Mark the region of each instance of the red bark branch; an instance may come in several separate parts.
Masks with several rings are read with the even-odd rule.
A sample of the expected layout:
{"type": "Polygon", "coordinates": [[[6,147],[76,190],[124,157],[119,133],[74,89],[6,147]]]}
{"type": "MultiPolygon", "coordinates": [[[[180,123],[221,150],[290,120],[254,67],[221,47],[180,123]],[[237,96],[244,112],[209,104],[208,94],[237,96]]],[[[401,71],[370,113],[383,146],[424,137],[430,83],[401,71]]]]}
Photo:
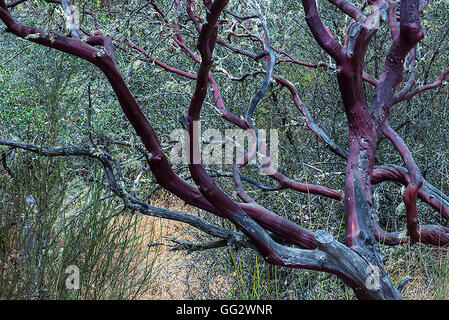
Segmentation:
{"type": "Polygon", "coordinates": [[[425,91],[437,88],[443,85],[445,79],[448,77],[449,73],[449,66],[439,77],[436,81],[430,84],[424,85],[412,91],[410,91],[401,95],[398,94],[395,98],[394,103],[398,103],[405,100],[408,100],[421,93],[425,91]]]}
{"type": "Polygon", "coordinates": [[[353,5],[353,4],[345,0],[328,0],[337,7],[343,12],[352,18],[356,21],[359,21],[366,17],[365,16],[361,10],[353,5]]]}
{"type": "Polygon", "coordinates": [[[302,1],[306,17],[306,21],[315,39],[320,46],[338,63],[343,63],[345,55],[344,49],[332,36],[328,30],[324,25],[318,13],[315,0],[304,0],[302,1]]]}
{"type": "MultiPolygon", "coordinates": [[[[175,34],[172,39],[180,49],[199,65],[198,74],[191,74],[158,61],[141,48],[129,41],[125,44],[166,70],[197,81],[190,105],[187,120],[190,137],[189,170],[199,189],[187,183],[173,172],[150,123],[144,115],[116,66],[111,38],[99,35],[89,36],[85,42],[21,25],[11,17],[4,0],[0,0],[0,18],[7,27],[7,31],[27,40],[77,56],[93,64],[103,71],[117,96],[124,113],[151,154],[149,158],[150,168],[159,184],[188,203],[231,221],[251,239],[268,262],[279,265],[331,272],[339,276],[361,297],[388,298],[401,298],[382,269],[381,290],[371,291],[365,287],[365,267],[373,263],[381,267],[381,261],[377,252],[375,240],[396,245],[410,239],[401,237],[399,232],[386,232],[373,220],[372,184],[389,179],[408,185],[404,197],[407,214],[407,228],[411,240],[435,244],[448,244],[448,229],[440,226],[418,226],[416,203],[418,197],[440,211],[443,216],[448,217],[449,200],[422,179],[410,153],[400,136],[391,129],[386,121],[391,107],[397,97],[406,97],[414,85],[413,78],[397,96],[394,91],[402,79],[403,63],[410,51],[422,37],[419,16],[418,0],[402,0],[399,29],[395,30],[391,18],[390,25],[394,39],[379,81],[368,77],[363,70],[363,63],[369,43],[375,32],[369,29],[363,12],[344,0],[329,0],[345,13],[357,20],[348,30],[348,38],[344,48],[335,40],[318,15],[315,0],[303,0],[307,23],[316,41],[336,62],[337,77],[348,120],[349,132],[349,152],[338,146],[316,125],[293,85],[285,79],[272,74],[275,62],[274,48],[270,44],[266,24],[264,38],[247,34],[242,36],[261,42],[263,52],[255,54],[217,38],[219,18],[228,1],[222,0],[204,1],[207,14],[204,26],[190,0],[186,0],[188,16],[200,33],[198,44],[201,60],[186,46],[180,34],[175,34]],[[217,109],[225,119],[242,128],[251,128],[257,137],[257,128],[251,119],[258,102],[264,94],[272,78],[290,91],[295,106],[305,117],[308,128],[335,153],[348,161],[347,166],[344,198],[347,244],[350,249],[323,232],[312,233],[264,208],[259,207],[243,188],[239,166],[234,166],[234,177],[239,196],[248,204],[236,203],[217,187],[202,165],[195,158],[199,151],[195,122],[199,121],[202,107],[210,84],[217,109]],[[264,82],[249,106],[245,120],[227,111],[218,84],[210,73],[212,66],[212,54],[217,43],[236,53],[255,59],[264,57],[267,63],[264,82]],[[377,138],[382,128],[406,161],[407,170],[387,167],[374,168],[377,138]],[[377,85],[375,97],[370,106],[366,100],[363,80],[377,85]],[[266,229],[298,247],[284,246],[272,239],[266,229]]],[[[281,184],[273,189],[288,188],[338,199],[343,197],[342,192],[319,186],[298,183],[276,171],[269,175],[281,184]]],[[[163,12],[151,2],[160,19],[166,20],[163,12]]],[[[293,58],[286,53],[282,53],[294,63],[312,67],[293,58]]],[[[270,161],[269,150],[261,143],[266,158],[270,161]]],[[[447,69],[440,78],[440,86],[449,72],[447,69]]],[[[385,1],[369,1],[370,4],[383,5],[385,1]]],[[[390,18],[395,12],[389,5],[390,18]]],[[[251,149],[248,159],[256,154],[251,149]]]]}

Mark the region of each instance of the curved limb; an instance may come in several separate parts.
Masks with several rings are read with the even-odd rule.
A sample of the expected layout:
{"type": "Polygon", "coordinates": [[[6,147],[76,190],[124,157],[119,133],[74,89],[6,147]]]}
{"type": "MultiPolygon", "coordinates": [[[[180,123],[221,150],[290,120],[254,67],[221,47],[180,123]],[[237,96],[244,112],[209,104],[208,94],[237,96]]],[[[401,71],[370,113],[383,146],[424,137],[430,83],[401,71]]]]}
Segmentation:
{"type": "Polygon", "coordinates": [[[366,17],[365,16],[362,11],[351,3],[345,0],[327,0],[337,7],[343,12],[352,18],[356,21],[359,21],[366,17]]]}
{"type": "Polygon", "coordinates": [[[382,131],[393,144],[400,154],[406,166],[410,178],[409,179],[406,190],[404,193],[403,197],[406,208],[407,220],[407,228],[409,236],[413,241],[426,243],[434,245],[444,245],[449,243],[449,236],[447,228],[430,226],[421,227],[418,220],[416,203],[419,191],[423,185],[423,181],[419,169],[412,156],[410,151],[401,137],[390,126],[386,120],[382,129],[382,131]]]}
{"type": "MultiPolygon", "coordinates": [[[[354,283],[368,294],[362,279],[365,275],[362,267],[369,266],[364,258],[338,243],[324,233],[316,233],[314,237],[320,247],[317,251],[313,250],[302,251],[298,250],[289,250],[269,240],[261,230],[256,228],[253,235],[262,241],[267,240],[265,248],[267,253],[274,251],[274,255],[267,256],[267,260],[274,263],[278,262],[290,266],[301,266],[320,269],[338,273],[343,277],[350,277],[354,283]],[[337,264],[338,269],[332,269],[333,264],[337,264]]],[[[184,184],[185,190],[181,190],[169,183],[178,183],[177,176],[171,175],[170,166],[160,167],[164,162],[164,157],[150,124],[141,113],[137,103],[133,102],[132,95],[124,86],[120,74],[116,69],[113,58],[107,51],[104,55],[100,52],[98,57],[97,51],[88,51],[85,47],[86,52],[97,54],[92,60],[106,75],[118,97],[126,115],[131,122],[147,148],[152,152],[150,162],[152,169],[165,186],[177,191],[187,197],[186,193],[192,192],[191,196],[198,194],[184,184]],[[165,180],[161,173],[171,176],[172,180],[165,180]],[[163,173],[160,168],[168,170],[163,173]]],[[[392,288],[391,283],[386,283],[379,292],[369,293],[370,296],[380,298],[397,297],[398,293],[392,288]]],[[[239,224],[248,228],[257,227],[251,220],[239,215],[240,211],[236,211],[237,216],[232,216],[239,224]]],[[[197,81],[203,88],[207,86],[207,79],[201,71],[202,80],[199,76],[197,81]]],[[[208,205],[203,198],[190,198],[198,204],[208,205]]],[[[59,48],[73,54],[70,47],[65,47],[58,42],[59,48]]],[[[225,213],[234,214],[233,209],[238,209],[226,201],[231,207],[222,209],[231,211],[225,213]]],[[[218,216],[222,212],[211,205],[210,209],[215,211],[218,216]]],[[[43,41],[39,44],[51,46],[49,42],[43,41]]],[[[81,57],[85,51],[77,51],[81,57]]],[[[208,195],[207,190],[199,190],[208,195]]],[[[0,0],[0,4],[4,4],[3,0],[0,0]]],[[[4,12],[0,11],[1,18],[4,12]]],[[[210,195],[212,200],[214,195],[210,195]]],[[[209,190],[213,193],[214,189],[209,190]]]]}
{"type": "Polygon", "coordinates": [[[434,89],[439,87],[443,85],[446,78],[448,77],[449,73],[449,66],[448,68],[444,70],[436,81],[430,84],[424,85],[420,87],[413,90],[409,90],[402,93],[403,94],[399,93],[395,96],[394,104],[398,103],[405,100],[408,100],[419,94],[428,90],[434,89]]]}
{"type": "Polygon", "coordinates": [[[315,39],[318,43],[338,64],[343,62],[345,56],[344,49],[333,37],[330,33],[329,29],[325,27],[318,13],[316,4],[316,0],[304,0],[302,1],[306,17],[306,21],[315,39]]]}
{"type": "Polygon", "coordinates": [[[200,217],[183,212],[149,205],[138,198],[129,194],[123,187],[124,184],[121,175],[120,165],[114,156],[102,150],[93,150],[88,148],[78,147],[61,147],[39,146],[27,143],[11,140],[0,139],[0,145],[16,148],[35,153],[41,156],[50,157],[85,157],[98,160],[102,163],[107,178],[109,183],[109,187],[112,192],[123,200],[125,206],[130,209],[135,209],[145,215],[178,221],[188,224],[210,235],[231,241],[238,240],[242,245],[243,235],[240,233],[234,233],[206,221],[200,217]]]}
{"type": "MultiPolygon", "coordinates": [[[[207,23],[203,27],[201,32],[199,46],[202,58],[202,62],[199,70],[196,88],[190,104],[188,116],[190,140],[190,161],[189,168],[193,178],[198,185],[203,196],[216,206],[223,214],[237,226],[243,229],[244,233],[254,242],[267,261],[274,264],[289,266],[312,268],[317,268],[316,252],[312,251],[283,247],[273,241],[263,229],[251,219],[230,199],[215,185],[202,166],[194,163],[194,153],[199,151],[194,139],[195,135],[194,122],[199,120],[202,104],[205,98],[209,72],[211,65],[211,55],[214,43],[210,38],[215,36],[216,21],[220,12],[224,7],[226,2],[216,0],[208,14],[207,23]]],[[[325,233],[315,235],[319,248],[329,250],[326,256],[318,256],[318,267],[327,269],[326,262],[330,262],[337,257],[339,261],[338,265],[345,265],[342,269],[343,273],[352,273],[344,267],[354,268],[354,262],[348,265],[341,263],[341,259],[351,255],[353,259],[358,254],[337,243],[325,233]],[[339,254],[332,254],[342,250],[339,254]]],[[[400,296],[397,290],[392,287],[387,278],[381,279],[387,279],[387,283],[382,283],[381,290],[377,289],[375,295],[372,291],[370,294],[378,297],[377,294],[399,298],[400,296]]],[[[360,273],[359,270],[351,277],[357,283],[364,282],[356,275],[360,273]]]]}

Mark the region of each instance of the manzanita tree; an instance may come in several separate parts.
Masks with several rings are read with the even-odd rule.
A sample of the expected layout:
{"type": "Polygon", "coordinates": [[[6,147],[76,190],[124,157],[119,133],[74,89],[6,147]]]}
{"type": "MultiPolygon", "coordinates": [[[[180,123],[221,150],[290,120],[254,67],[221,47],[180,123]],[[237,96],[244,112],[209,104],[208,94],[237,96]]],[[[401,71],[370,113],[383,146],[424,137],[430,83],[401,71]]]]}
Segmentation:
{"type": "MultiPolygon", "coordinates": [[[[2,139],[0,144],[49,156],[85,156],[95,158],[102,162],[112,191],[124,201],[125,206],[145,214],[185,222],[228,243],[249,247],[259,252],[268,263],[286,267],[311,269],[335,274],[362,299],[401,299],[401,293],[384,271],[377,241],[393,246],[413,241],[442,247],[449,243],[449,228],[438,225],[423,225],[418,222],[417,199],[433,207],[445,220],[449,219],[449,198],[424,179],[409,149],[399,134],[389,125],[388,120],[392,108],[402,101],[411,99],[425,91],[442,86],[449,72],[447,67],[434,83],[417,86],[417,61],[420,41],[425,37],[419,18],[428,3],[420,0],[366,0],[360,7],[346,0],[328,0],[348,21],[343,44],[337,40],[320,18],[316,0],[303,0],[301,12],[316,42],[334,62],[311,64],[299,61],[290,54],[272,45],[266,14],[257,1],[236,12],[240,1],[213,0],[176,0],[171,3],[181,9],[197,39],[197,48],[191,48],[179,31],[184,26],[175,19],[169,21],[165,14],[166,8],[155,1],[143,1],[139,11],[150,9],[152,22],[162,24],[170,22],[174,31],[171,36],[172,45],[198,64],[196,75],[158,60],[141,46],[116,34],[103,34],[95,10],[79,5],[76,14],[93,18],[96,31],[85,30],[76,20],[74,6],[67,0],[45,1],[62,7],[67,18],[68,35],[24,25],[15,18],[14,10],[28,2],[23,0],[8,3],[0,0],[0,17],[9,33],[28,41],[76,56],[89,62],[103,72],[114,91],[126,117],[143,143],[149,166],[158,184],[187,203],[233,223],[243,233],[230,231],[196,216],[150,205],[129,192],[124,184],[119,162],[110,154],[97,148],[36,146],[28,143],[2,139]],[[304,117],[307,126],[328,149],[347,163],[344,190],[340,191],[322,186],[299,182],[285,176],[273,164],[268,146],[262,138],[254,119],[255,111],[273,81],[288,90],[294,104],[304,117]],[[154,129],[122,76],[115,59],[116,48],[135,53],[138,59],[155,64],[164,70],[195,81],[195,88],[181,121],[187,133],[188,167],[195,184],[191,184],[176,174],[162,148],[154,129]],[[244,153],[244,160],[234,163],[232,175],[238,195],[244,202],[237,202],[220,189],[199,159],[198,124],[210,88],[216,108],[225,120],[250,133],[255,139],[255,144],[244,153]],[[315,68],[320,66],[334,70],[347,119],[348,140],[346,148],[339,146],[316,124],[293,84],[274,71],[280,56],[283,62],[315,68]],[[242,180],[252,183],[263,190],[277,190],[288,189],[343,201],[344,205],[346,239],[344,244],[325,231],[312,232],[259,205],[245,190],[242,180]],[[221,90],[212,72],[215,46],[221,46],[237,57],[263,62],[263,69],[234,78],[220,69],[231,81],[241,81],[264,73],[263,81],[250,102],[245,116],[233,114],[226,108],[221,90]],[[372,185],[393,180],[405,186],[403,197],[407,220],[405,232],[390,232],[376,222],[372,185]],[[365,71],[365,59],[371,43],[383,24],[390,30],[390,47],[378,79],[365,71]],[[405,164],[405,168],[389,164],[375,165],[377,143],[381,133],[390,140],[405,164]],[[257,155],[262,155],[263,162],[259,169],[278,184],[273,187],[242,176],[241,170],[257,155]],[[245,38],[259,44],[260,52],[253,52],[234,44],[231,38],[245,38]],[[371,100],[364,86],[369,84],[375,88],[371,100]],[[263,30],[260,34],[253,31],[258,27],[263,30]]],[[[96,7],[106,6],[103,0],[89,6],[96,7]]]]}

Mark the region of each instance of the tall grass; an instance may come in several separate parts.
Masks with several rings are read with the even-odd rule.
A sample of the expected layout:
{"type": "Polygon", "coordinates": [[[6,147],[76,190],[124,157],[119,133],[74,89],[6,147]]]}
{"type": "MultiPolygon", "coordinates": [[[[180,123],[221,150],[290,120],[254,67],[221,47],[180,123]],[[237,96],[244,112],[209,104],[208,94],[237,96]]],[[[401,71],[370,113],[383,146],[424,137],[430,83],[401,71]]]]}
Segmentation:
{"type": "Polygon", "coordinates": [[[98,182],[100,173],[95,170],[89,179],[85,179],[86,187],[74,197],[70,197],[68,193],[70,182],[68,177],[69,171],[63,159],[46,158],[33,155],[20,154],[14,162],[13,177],[5,171],[0,171],[0,299],[136,299],[147,291],[156,273],[155,256],[149,254],[147,244],[152,239],[151,228],[141,228],[144,217],[124,211],[119,202],[106,196],[104,192],[105,188],[98,182]],[[69,266],[74,266],[79,272],[79,289],[67,285],[71,275],[69,266]]]}

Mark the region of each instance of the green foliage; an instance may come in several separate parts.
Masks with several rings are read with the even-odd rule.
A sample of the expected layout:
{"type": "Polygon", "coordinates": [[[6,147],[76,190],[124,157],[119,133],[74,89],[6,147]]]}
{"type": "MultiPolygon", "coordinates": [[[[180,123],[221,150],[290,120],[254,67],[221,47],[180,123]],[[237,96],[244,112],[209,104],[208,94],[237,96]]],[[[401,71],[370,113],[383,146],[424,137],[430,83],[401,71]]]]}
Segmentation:
{"type": "MultiPolygon", "coordinates": [[[[138,227],[144,222],[143,217],[123,212],[114,200],[106,199],[100,183],[94,183],[75,197],[69,198],[67,194],[68,190],[67,168],[62,159],[56,159],[19,155],[14,168],[14,177],[3,176],[0,186],[0,210],[1,214],[0,231],[0,299],[133,299],[138,298],[147,291],[155,273],[154,258],[150,255],[144,239],[151,237],[138,227]],[[78,266],[80,273],[80,289],[67,289],[66,282],[68,277],[67,266],[78,266]]],[[[92,176],[97,177],[96,169],[92,176]]]]}
{"type": "MultiPolygon", "coordinates": [[[[121,205],[107,197],[105,176],[92,170],[93,163],[85,159],[55,160],[21,155],[13,161],[14,177],[2,166],[0,172],[0,203],[1,213],[0,252],[1,298],[134,298],[144,292],[151,283],[155,261],[143,261],[148,253],[136,228],[139,216],[121,214],[121,205]],[[70,292],[65,289],[65,268],[72,264],[80,266],[83,290],[70,292]],[[36,246],[25,256],[28,229],[36,235],[36,246]],[[25,203],[30,194],[36,200],[37,214],[25,203]],[[141,277],[134,262],[140,259],[144,265],[141,277]],[[77,200],[67,205],[79,193],[77,200]]],[[[88,126],[88,84],[92,88],[91,132],[94,142],[120,159],[134,161],[124,164],[125,182],[131,190],[139,176],[141,183],[136,191],[145,196],[158,186],[150,174],[138,176],[139,170],[148,167],[134,148],[117,146],[109,142],[115,140],[141,144],[125,118],[117,100],[103,74],[93,66],[76,58],[0,33],[0,137],[56,146],[78,145],[91,147],[88,126]]],[[[226,279],[226,288],[218,294],[210,290],[203,298],[260,299],[348,299],[352,295],[338,279],[317,272],[279,268],[268,265],[257,255],[250,252],[224,250],[197,256],[199,270],[209,268],[226,279]]],[[[171,0],[156,1],[169,21],[154,22],[157,16],[148,5],[137,1],[107,1],[93,0],[74,3],[95,11],[102,32],[139,44],[156,59],[194,74],[199,66],[178,48],[172,46],[172,36],[178,32],[196,55],[196,34],[182,7],[178,9],[171,0]],[[184,25],[178,30],[173,29],[175,19],[184,25]]],[[[287,91],[272,83],[266,95],[256,110],[255,117],[259,127],[280,129],[280,166],[282,173],[299,181],[325,185],[331,188],[343,189],[346,164],[325,149],[305,125],[302,116],[294,106],[287,91]]],[[[409,102],[398,104],[390,116],[390,123],[404,137],[427,180],[448,194],[449,188],[449,130],[448,85],[434,91],[430,91],[409,102]]],[[[116,50],[117,63],[131,90],[156,131],[165,150],[170,151],[170,132],[181,127],[179,117],[186,114],[194,87],[194,81],[164,71],[152,62],[139,62],[137,52],[116,50]]],[[[340,145],[347,146],[347,124],[334,72],[325,68],[306,68],[295,64],[279,63],[274,71],[293,83],[321,128],[340,145]]],[[[287,190],[265,193],[244,182],[245,190],[261,205],[311,230],[326,229],[342,242],[345,236],[341,203],[308,194],[300,194],[287,190]]],[[[284,50],[299,60],[311,63],[329,62],[329,58],[317,45],[305,23],[301,4],[296,1],[272,1],[265,9],[273,46],[284,50]]],[[[262,70],[262,64],[231,54],[226,48],[216,45],[212,73],[220,87],[226,107],[237,116],[244,115],[251,99],[261,84],[263,75],[252,76],[241,82],[230,81],[222,71],[238,77],[246,73],[262,70]]],[[[431,3],[424,12],[422,22],[427,32],[421,48],[422,58],[417,66],[420,84],[433,82],[448,63],[449,5],[445,2],[431,3]]],[[[431,250],[425,252],[425,259],[417,260],[421,251],[413,247],[393,251],[382,246],[396,284],[407,274],[426,276],[417,285],[431,280],[436,290],[436,297],[447,298],[448,259],[431,250]],[[393,263],[398,260],[406,262],[398,267],[393,263]]],[[[390,230],[401,230],[405,224],[400,187],[392,182],[373,187],[380,200],[376,202],[379,222],[390,230]]],[[[56,12],[57,5],[41,1],[30,1],[34,11],[33,16],[20,6],[12,12],[23,23],[64,33],[64,17],[56,12]]],[[[368,50],[365,71],[378,78],[389,46],[389,29],[384,24],[368,50]]],[[[347,23],[330,3],[320,2],[320,14],[337,39],[342,41],[347,23]]],[[[202,128],[229,128],[213,107],[213,97],[209,94],[202,112],[202,128]]],[[[379,140],[376,164],[389,163],[402,164],[400,157],[382,136],[379,140]]],[[[255,53],[261,51],[260,43],[247,38],[232,38],[232,44],[255,53]]],[[[420,206],[423,222],[444,224],[436,212],[425,206],[420,206]]],[[[237,201],[232,181],[227,177],[215,179],[216,183],[237,201]]],[[[231,1],[229,9],[243,15],[250,13],[248,1],[231,1]]],[[[243,174],[269,184],[274,181],[245,166],[243,174]]],[[[94,20],[86,14],[82,26],[89,32],[96,31],[94,20]]],[[[232,172],[232,167],[224,165],[207,168],[219,172],[232,172]]],[[[175,169],[184,179],[190,175],[186,167],[179,166],[175,169]]],[[[230,26],[224,24],[218,35],[225,39],[230,26]]],[[[405,296],[414,298],[413,286],[407,286],[405,296]]],[[[366,84],[369,101],[374,89],[366,84]]],[[[0,154],[12,155],[5,147],[0,154]]],[[[258,27],[251,31],[262,35],[258,27]]]]}

